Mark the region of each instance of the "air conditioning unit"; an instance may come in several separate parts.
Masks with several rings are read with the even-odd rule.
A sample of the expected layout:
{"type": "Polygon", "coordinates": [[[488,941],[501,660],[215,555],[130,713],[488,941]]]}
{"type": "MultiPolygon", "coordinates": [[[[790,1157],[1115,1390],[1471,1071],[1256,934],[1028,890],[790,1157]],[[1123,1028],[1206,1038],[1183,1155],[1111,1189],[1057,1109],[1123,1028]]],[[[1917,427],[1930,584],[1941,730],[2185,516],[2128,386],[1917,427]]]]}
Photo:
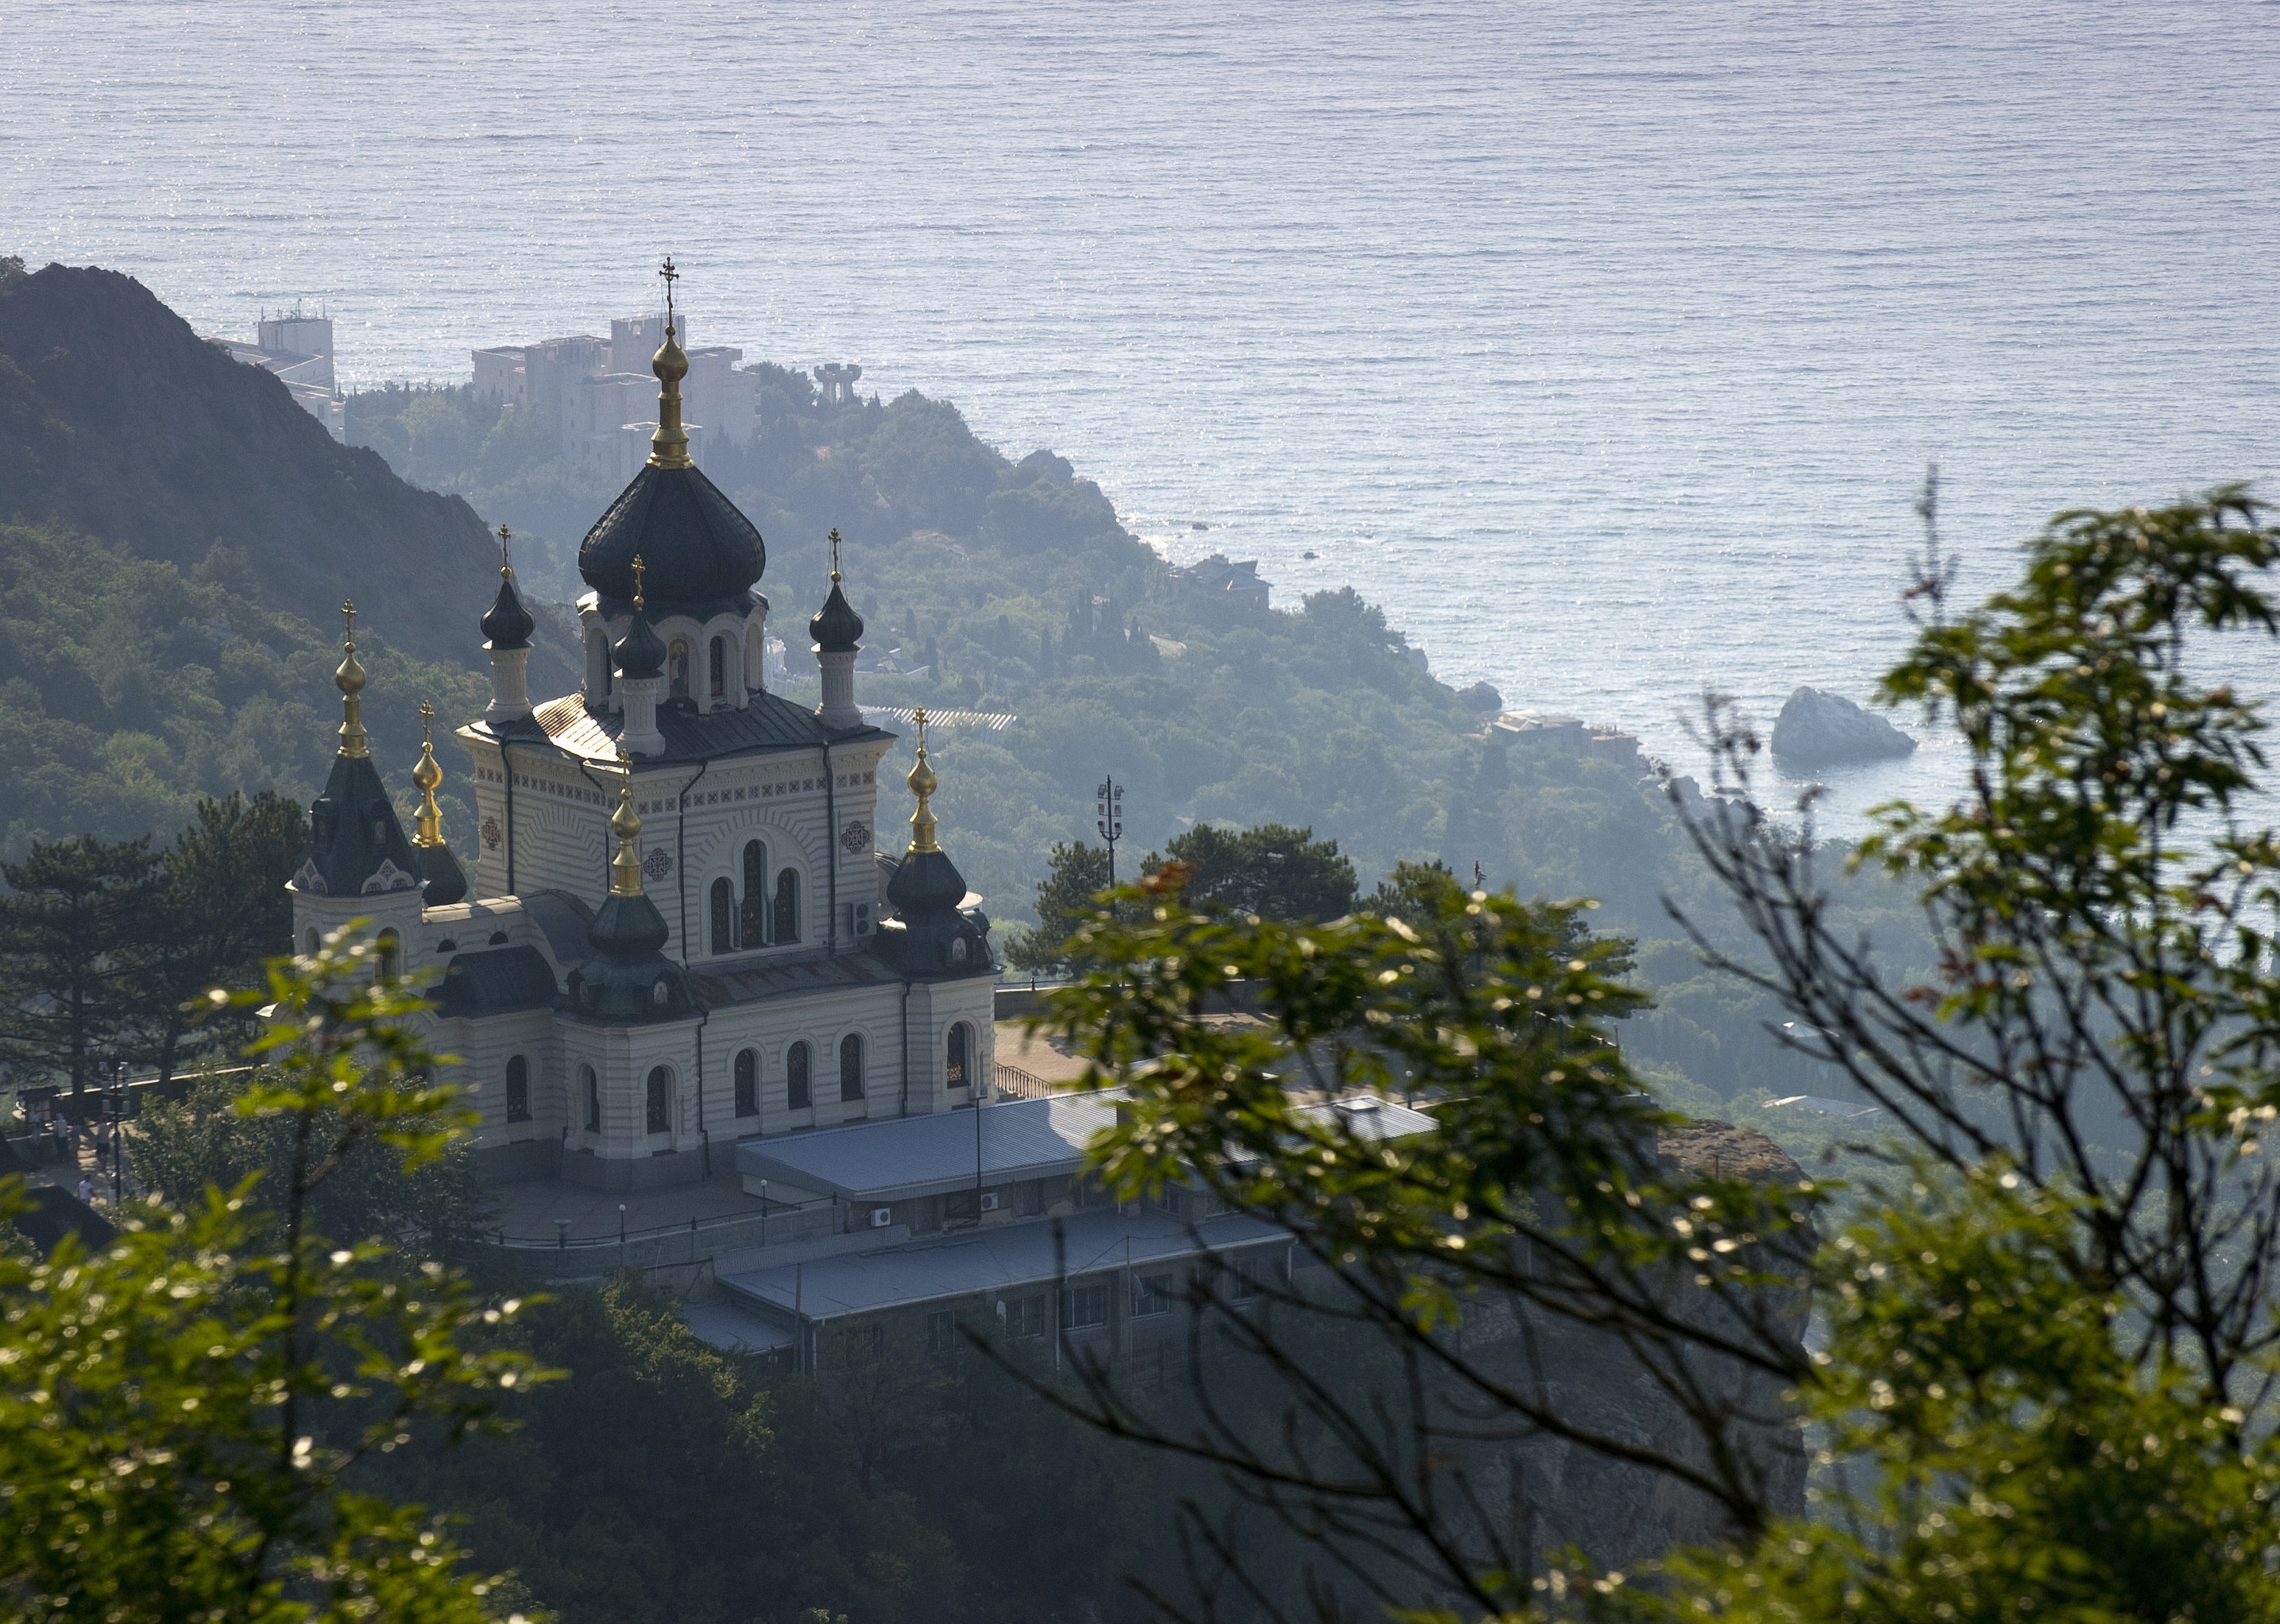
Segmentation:
{"type": "Polygon", "coordinates": [[[998,1210],[1000,1198],[998,1192],[983,1192],[980,1197],[980,1210],[986,1212],[998,1210]]]}
{"type": "Polygon", "coordinates": [[[856,902],[849,904],[851,919],[850,927],[851,935],[858,941],[866,940],[872,936],[875,929],[874,904],[868,902],[856,902]]]}
{"type": "Polygon", "coordinates": [[[885,1228],[891,1226],[893,1216],[892,1208],[889,1206],[879,1206],[871,1210],[870,1221],[872,1228],[885,1228]]]}

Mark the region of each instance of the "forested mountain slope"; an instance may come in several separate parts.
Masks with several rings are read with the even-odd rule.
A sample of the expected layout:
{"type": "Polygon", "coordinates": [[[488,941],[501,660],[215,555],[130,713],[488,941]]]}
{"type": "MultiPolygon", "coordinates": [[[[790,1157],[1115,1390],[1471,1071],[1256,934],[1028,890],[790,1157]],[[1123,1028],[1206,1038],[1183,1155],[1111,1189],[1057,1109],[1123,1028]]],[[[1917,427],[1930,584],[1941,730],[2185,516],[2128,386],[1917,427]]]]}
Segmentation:
{"type": "MultiPolygon", "coordinates": [[[[188,575],[170,562],[138,559],[61,528],[0,524],[0,753],[10,789],[0,813],[0,858],[18,858],[32,843],[89,832],[113,840],[155,833],[162,843],[189,820],[199,797],[273,789],[304,803],[317,793],[336,748],[341,710],[331,676],[339,657],[339,617],[320,625],[265,607],[243,557],[224,547],[188,575]]],[[[363,710],[375,760],[403,798],[421,736],[418,706],[428,698],[443,716],[469,715],[488,698],[488,682],[458,666],[415,659],[360,634],[360,658],[369,673],[363,710]]],[[[452,820],[471,835],[470,802],[454,774],[443,792],[452,820]]]]}
{"type": "Polygon", "coordinates": [[[194,571],[220,546],[242,555],[254,594],[266,608],[324,625],[345,597],[357,599],[372,636],[424,657],[466,664],[477,658],[474,620],[496,588],[497,546],[466,501],[408,485],[374,451],[336,443],[273,377],[205,343],[138,281],[111,270],[52,265],[35,273],[0,276],[0,520],[52,525],[96,539],[131,557],[194,571]]]}

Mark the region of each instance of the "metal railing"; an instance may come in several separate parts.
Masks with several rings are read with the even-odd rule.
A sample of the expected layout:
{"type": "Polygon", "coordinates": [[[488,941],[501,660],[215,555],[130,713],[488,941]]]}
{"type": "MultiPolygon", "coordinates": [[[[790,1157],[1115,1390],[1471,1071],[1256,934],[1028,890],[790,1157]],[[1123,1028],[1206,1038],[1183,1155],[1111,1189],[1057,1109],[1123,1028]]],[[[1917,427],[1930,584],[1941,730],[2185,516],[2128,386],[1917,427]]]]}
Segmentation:
{"type": "MultiPolygon", "coordinates": [[[[13,1091],[13,1112],[17,1120],[29,1125],[40,1125],[60,1117],[83,1122],[96,1120],[103,1114],[104,1089],[99,1085],[91,1086],[74,1097],[67,1082],[19,1085],[13,1091]]],[[[128,1080],[129,1116],[139,1114],[144,1101],[154,1098],[169,1101],[184,1099],[193,1088],[208,1078],[243,1078],[258,1069],[251,1065],[205,1071],[191,1068],[178,1070],[163,1083],[155,1075],[128,1080]]]]}
{"type": "Polygon", "coordinates": [[[1059,1091],[1054,1085],[1021,1068],[999,1061],[994,1065],[995,1090],[1001,1095],[1020,1098],[1043,1098],[1059,1091]]]}
{"type": "Polygon", "coordinates": [[[502,1227],[484,1236],[485,1243],[515,1251],[572,1251],[616,1248],[675,1236],[709,1235],[717,1241],[756,1244],[806,1238],[836,1231],[836,1206],[826,1200],[782,1207],[764,1213],[741,1212],[704,1219],[692,1215],[686,1222],[631,1228],[597,1236],[569,1236],[566,1220],[558,1220],[558,1233],[550,1236],[509,1235],[502,1227]],[[752,1239],[743,1242],[746,1232],[752,1239]]]}

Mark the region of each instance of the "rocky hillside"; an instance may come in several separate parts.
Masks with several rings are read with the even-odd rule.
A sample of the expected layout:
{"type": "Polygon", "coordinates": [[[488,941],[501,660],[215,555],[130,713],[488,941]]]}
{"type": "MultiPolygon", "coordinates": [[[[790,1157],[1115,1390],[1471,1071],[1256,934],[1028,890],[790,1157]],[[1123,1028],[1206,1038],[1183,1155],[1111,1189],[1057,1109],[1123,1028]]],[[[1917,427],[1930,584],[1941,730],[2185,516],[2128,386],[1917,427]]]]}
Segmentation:
{"type": "MultiPolygon", "coordinates": [[[[419,489],[398,478],[376,451],[337,444],[271,374],[229,359],[133,278],[107,270],[52,265],[35,273],[0,279],[0,518],[89,535],[142,560],[170,562],[188,576],[220,545],[243,555],[265,607],[330,626],[344,596],[367,609],[361,629],[413,655],[468,666],[481,663],[475,620],[495,589],[495,544],[466,500],[419,489]]],[[[533,671],[535,687],[551,692],[543,673],[533,671]]]]}

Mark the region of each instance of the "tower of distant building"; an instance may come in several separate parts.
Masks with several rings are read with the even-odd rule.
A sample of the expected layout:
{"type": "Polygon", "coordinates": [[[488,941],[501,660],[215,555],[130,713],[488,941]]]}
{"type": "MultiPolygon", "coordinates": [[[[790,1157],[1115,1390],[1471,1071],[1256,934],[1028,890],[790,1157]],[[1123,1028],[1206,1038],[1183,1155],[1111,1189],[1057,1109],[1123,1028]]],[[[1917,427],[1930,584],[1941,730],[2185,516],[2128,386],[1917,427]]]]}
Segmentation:
{"type": "MultiPolygon", "coordinates": [[[[499,400],[531,410],[556,428],[566,458],[583,473],[628,481],[648,456],[656,426],[651,359],[664,341],[666,315],[659,312],[612,319],[610,337],[580,334],[528,344],[495,346],[473,351],[475,398],[499,400]]],[[[682,386],[690,459],[701,465],[714,446],[748,443],[757,429],[757,377],[736,368],[744,352],[735,347],[689,345],[686,315],[678,319],[689,370],[682,386]]],[[[815,370],[825,402],[851,401],[860,366],[835,363],[815,370]]]]}
{"type": "Polygon", "coordinates": [[[250,345],[239,340],[210,335],[208,341],[226,350],[235,360],[266,369],[280,377],[298,404],[320,420],[336,441],[345,439],[345,398],[337,388],[334,363],[334,323],[328,315],[307,315],[297,302],[291,312],[263,312],[258,323],[258,343],[250,345]]]}

